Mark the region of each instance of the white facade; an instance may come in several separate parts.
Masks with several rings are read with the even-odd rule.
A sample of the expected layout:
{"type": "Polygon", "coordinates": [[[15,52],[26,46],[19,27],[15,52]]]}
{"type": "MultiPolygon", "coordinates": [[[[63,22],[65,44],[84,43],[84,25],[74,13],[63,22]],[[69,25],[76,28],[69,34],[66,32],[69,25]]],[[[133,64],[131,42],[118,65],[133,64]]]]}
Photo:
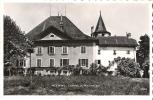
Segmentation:
{"type": "MultiPolygon", "coordinates": [[[[54,50],[55,54],[53,55],[49,55],[48,52],[48,47],[52,45],[44,46],[36,46],[34,49],[35,52],[31,54],[31,66],[33,67],[37,67],[37,59],[41,59],[41,67],[49,67],[50,65],[50,59],[54,59],[54,66],[56,67],[60,67],[60,59],[69,59],[69,65],[77,65],[79,61],[79,59],[88,59],[88,69],[92,63],[94,63],[101,62],[98,64],[100,64],[106,67],[110,64],[108,63],[114,60],[114,58],[121,57],[129,58],[134,59],[135,59],[136,62],[136,49],[133,47],[103,47],[98,45],[94,43],[90,43],[88,44],[83,44],[85,45],[78,44],[78,46],[67,46],[67,54],[62,54],[63,52],[63,46],[55,46],[54,50]],[[86,50],[86,52],[85,53],[81,53],[81,47],[84,46],[86,50]],[[41,48],[41,55],[38,55],[38,48],[41,48]],[[114,53],[115,51],[115,55],[114,53]]],[[[66,40],[56,35],[52,33],[49,34],[40,40],[66,40]],[[50,35],[54,35],[53,37],[50,35]]],[[[28,69],[30,65],[29,61],[29,58],[25,58],[26,62],[26,66],[28,69]]]]}
{"type": "Polygon", "coordinates": [[[95,60],[96,62],[96,60],[100,60],[101,64],[105,66],[108,66],[109,65],[109,61],[113,61],[115,59],[113,58],[122,57],[128,58],[135,59],[136,62],[136,49],[131,47],[103,47],[95,46],[93,47],[94,51],[94,55],[93,56],[95,60]],[[116,54],[113,53],[116,52],[116,54]]]}

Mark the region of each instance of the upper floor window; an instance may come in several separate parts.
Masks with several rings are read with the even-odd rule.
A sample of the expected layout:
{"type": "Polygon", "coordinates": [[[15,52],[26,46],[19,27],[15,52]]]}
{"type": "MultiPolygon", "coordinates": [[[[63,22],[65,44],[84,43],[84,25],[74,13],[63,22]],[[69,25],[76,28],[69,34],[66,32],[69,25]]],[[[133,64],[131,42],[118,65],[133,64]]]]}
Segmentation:
{"type": "Polygon", "coordinates": [[[22,59],[19,61],[19,64],[21,67],[26,66],[26,60],[22,59]]]}
{"type": "Polygon", "coordinates": [[[114,50],[113,53],[113,55],[116,55],[116,50],[114,50]]]}
{"type": "Polygon", "coordinates": [[[48,54],[55,54],[55,47],[53,46],[49,46],[48,50],[48,54]]]}
{"type": "Polygon", "coordinates": [[[101,60],[98,60],[98,64],[101,64],[101,60]]]}
{"type": "Polygon", "coordinates": [[[81,46],[81,53],[86,53],[86,47],[85,46],[81,46]]]}
{"type": "Polygon", "coordinates": [[[68,47],[67,46],[63,46],[62,49],[62,54],[68,54],[68,47]]]}
{"type": "Polygon", "coordinates": [[[42,47],[38,47],[37,49],[37,53],[38,55],[42,54],[42,47]]]}
{"type": "Polygon", "coordinates": [[[130,50],[127,50],[127,54],[130,54],[130,50]]]}
{"type": "Polygon", "coordinates": [[[98,50],[98,55],[100,55],[100,50],[98,50]]]}

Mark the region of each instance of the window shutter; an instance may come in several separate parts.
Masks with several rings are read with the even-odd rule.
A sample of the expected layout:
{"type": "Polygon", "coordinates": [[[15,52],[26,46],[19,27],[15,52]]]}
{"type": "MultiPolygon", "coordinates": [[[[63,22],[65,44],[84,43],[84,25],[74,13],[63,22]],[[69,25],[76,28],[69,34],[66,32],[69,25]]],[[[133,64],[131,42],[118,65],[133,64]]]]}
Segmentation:
{"type": "Polygon", "coordinates": [[[60,59],[60,66],[62,66],[62,59],[60,59]]]}
{"type": "Polygon", "coordinates": [[[49,46],[48,48],[48,55],[49,53],[49,46]]]}
{"type": "Polygon", "coordinates": [[[88,67],[88,59],[86,59],[86,67],[88,67]]]}
{"type": "Polygon", "coordinates": [[[26,60],[24,58],[23,62],[24,60],[24,65],[22,66],[26,66],[26,60]]]}
{"type": "Polygon", "coordinates": [[[41,47],[41,54],[43,54],[43,47],[41,47]]]}
{"type": "Polygon", "coordinates": [[[40,61],[40,68],[42,66],[41,62],[41,58],[40,61]]]}
{"type": "Polygon", "coordinates": [[[81,59],[79,59],[79,66],[81,66],[81,59]]]}
{"type": "Polygon", "coordinates": [[[56,60],[52,59],[53,60],[52,64],[53,62],[53,68],[55,65],[55,61],[56,60]]]}
{"type": "Polygon", "coordinates": [[[81,54],[82,52],[82,45],[81,47],[81,54]]]}
{"type": "Polygon", "coordinates": [[[69,66],[69,59],[67,59],[67,63],[69,66]]]}
{"type": "Polygon", "coordinates": [[[36,50],[37,52],[35,53],[39,54],[39,47],[37,47],[36,50]]]}

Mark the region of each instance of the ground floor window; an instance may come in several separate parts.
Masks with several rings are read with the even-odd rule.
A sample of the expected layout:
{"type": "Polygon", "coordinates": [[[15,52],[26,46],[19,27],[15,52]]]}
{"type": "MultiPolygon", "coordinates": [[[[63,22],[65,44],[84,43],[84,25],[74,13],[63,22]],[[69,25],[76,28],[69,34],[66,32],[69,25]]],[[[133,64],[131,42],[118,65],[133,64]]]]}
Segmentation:
{"type": "Polygon", "coordinates": [[[54,59],[50,59],[50,67],[54,67],[54,61],[55,63],[54,59]]]}
{"type": "Polygon", "coordinates": [[[113,50],[113,55],[116,55],[116,50],[113,50]]]}
{"type": "Polygon", "coordinates": [[[127,50],[127,54],[130,54],[130,50],[127,50]]]}
{"type": "Polygon", "coordinates": [[[101,60],[98,60],[98,64],[101,64],[101,60]]]}
{"type": "Polygon", "coordinates": [[[41,67],[41,59],[37,59],[37,67],[41,67]]]}
{"type": "Polygon", "coordinates": [[[60,62],[60,66],[65,66],[69,65],[69,59],[61,59],[60,62]]]}
{"type": "Polygon", "coordinates": [[[79,65],[82,66],[86,66],[87,68],[88,64],[88,59],[79,59],[79,65]]]}
{"type": "Polygon", "coordinates": [[[22,66],[26,66],[26,60],[25,59],[21,59],[19,62],[19,65],[22,66]]]}

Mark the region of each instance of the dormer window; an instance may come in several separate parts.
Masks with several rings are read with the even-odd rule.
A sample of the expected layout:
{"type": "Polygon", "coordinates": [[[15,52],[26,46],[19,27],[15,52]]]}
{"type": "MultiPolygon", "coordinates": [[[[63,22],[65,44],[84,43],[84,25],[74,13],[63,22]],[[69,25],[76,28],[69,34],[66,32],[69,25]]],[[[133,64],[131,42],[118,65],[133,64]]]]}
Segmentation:
{"type": "Polygon", "coordinates": [[[51,34],[50,37],[54,37],[54,34],[51,34]]]}

